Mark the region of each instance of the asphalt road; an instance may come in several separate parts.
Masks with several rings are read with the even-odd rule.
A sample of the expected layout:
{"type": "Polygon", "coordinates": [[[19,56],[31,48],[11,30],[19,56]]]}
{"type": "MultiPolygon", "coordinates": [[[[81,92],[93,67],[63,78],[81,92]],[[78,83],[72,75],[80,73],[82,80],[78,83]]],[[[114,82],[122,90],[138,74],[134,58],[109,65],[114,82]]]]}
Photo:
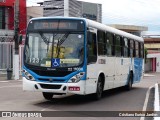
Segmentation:
{"type": "MultiPolygon", "coordinates": [[[[153,86],[156,82],[160,82],[160,74],[156,73],[151,74],[155,76],[150,76],[144,77],[144,78],[140,83],[136,84],[133,85],[133,89],[130,91],[125,91],[124,89],[120,88],[111,90],[104,92],[103,98],[101,100],[97,101],[93,100],[91,96],[71,96],[67,97],[63,96],[60,97],[56,96],[56,98],[52,101],[48,101],[43,98],[41,93],[33,92],[23,92],[22,89],[22,81],[12,80],[5,80],[0,77],[0,111],[142,111],[142,110],[144,106],[144,102],[146,98],[146,94],[149,88],[149,87],[153,86]]],[[[33,118],[24,118],[22,119],[31,120],[76,120],[95,120],[99,119],[112,120],[140,120],[140,117],[96,117],[92,116],[88,117],[67,117],[63,116],[65,117],[57,117],[51,118],[53,117],[33,118]]],[[[0,118],[0,119],[9,120],[19,120],[23,118],[0,118]]]]}

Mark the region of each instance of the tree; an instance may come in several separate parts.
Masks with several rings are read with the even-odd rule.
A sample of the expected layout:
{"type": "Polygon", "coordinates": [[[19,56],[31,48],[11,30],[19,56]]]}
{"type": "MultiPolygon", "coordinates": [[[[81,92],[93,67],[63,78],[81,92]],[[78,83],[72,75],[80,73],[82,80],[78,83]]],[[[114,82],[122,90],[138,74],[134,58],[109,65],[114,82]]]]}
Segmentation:
{"type": "Polygon", "coordinates": [[[145,63],[147,63],[147,57],[148,53],[147,48],[144,48],[144,55],[145,63]]]}

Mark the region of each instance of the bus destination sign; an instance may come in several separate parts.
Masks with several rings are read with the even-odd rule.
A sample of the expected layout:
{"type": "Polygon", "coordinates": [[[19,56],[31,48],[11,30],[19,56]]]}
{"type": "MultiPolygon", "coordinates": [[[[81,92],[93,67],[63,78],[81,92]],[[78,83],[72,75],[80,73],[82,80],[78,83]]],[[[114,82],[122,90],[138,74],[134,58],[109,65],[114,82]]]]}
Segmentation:
{"type": "Polygon", "coordinates": [[[65,22],[61,21],[60,22],[56,21],[36,21],[34,24],[34,29],[40,30],[43,29],[51,29],[56,30],[61,29],[76,30],[77,28],[77,23],[75,22],[69,22],[63,21],[65,22]]]}

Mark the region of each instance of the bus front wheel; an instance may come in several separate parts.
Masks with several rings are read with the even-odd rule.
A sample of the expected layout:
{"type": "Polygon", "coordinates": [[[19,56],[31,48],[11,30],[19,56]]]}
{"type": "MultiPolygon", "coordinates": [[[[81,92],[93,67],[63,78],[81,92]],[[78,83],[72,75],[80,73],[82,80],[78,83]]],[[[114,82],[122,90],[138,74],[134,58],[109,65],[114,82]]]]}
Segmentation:
{"type": "Polygon", "coordinates": [[[42,93],[44,98],[47,100],[52,100],[53,99],[53,95],[55,94],[51,93],[44,92],[42,93]]]}
{"type": "Polygon", "coordinates": [[[94,95],[95,100],[97,100],[101,99],[103,91],[103,82],[101,77],[99,77],[98,80],[97,85],[97,89],[95,94],[94,95]]]}

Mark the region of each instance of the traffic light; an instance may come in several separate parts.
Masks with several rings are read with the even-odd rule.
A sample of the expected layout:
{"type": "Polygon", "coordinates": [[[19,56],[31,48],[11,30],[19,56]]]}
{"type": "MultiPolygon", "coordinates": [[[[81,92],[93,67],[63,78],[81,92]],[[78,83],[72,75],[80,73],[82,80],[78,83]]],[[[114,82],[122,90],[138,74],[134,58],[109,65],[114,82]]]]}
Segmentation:
{"type": "Polygon", "coordinates": [[[23,35],[21,34],[19,34],[19,36],[18,40],[19,44],[22,44],[23,35]]]}

